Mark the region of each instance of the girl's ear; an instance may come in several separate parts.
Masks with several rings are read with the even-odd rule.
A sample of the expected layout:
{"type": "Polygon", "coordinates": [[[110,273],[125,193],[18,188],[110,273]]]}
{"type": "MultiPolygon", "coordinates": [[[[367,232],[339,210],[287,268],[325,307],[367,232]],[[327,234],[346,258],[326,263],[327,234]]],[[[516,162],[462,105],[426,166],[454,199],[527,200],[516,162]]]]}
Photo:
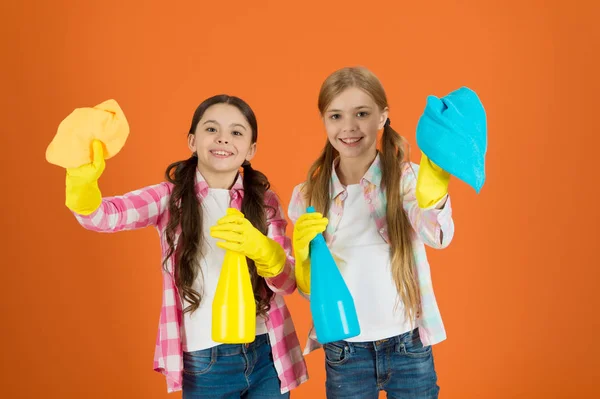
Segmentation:
{"type": "Polygon", "coordinates": [[[253,143],[250,147],[247,154],[245,158],[246,161],[250,162],[255,155],[257,147],[257,143],[253,143]]]}
{"type": "Polygon", "coordinates": [[[387,106],[381,113],[379,121],[378,128],[379,130],[383,129],[384,126],[387,119],[389,115],[389,109],[387,106]]]}
{"type": "Polygon", "coordinates": [[[195,134],[188,134],[188,147],[192,153],[195,153],[196,151],[196,139],[195,134]]]}

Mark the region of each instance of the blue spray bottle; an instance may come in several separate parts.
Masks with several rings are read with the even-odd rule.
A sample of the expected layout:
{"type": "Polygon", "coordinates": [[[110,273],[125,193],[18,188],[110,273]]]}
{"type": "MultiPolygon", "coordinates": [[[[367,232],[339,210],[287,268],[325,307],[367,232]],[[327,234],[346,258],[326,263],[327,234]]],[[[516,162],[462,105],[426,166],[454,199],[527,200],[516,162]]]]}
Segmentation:
{"type": "MultiPolygon", "coordinates": [[[[311,270],[310,285],[311,289],[310,300],[310,306],[316,334],[318,341],[322,344],[354,337],[360,335],[360,328],[354,302],[350,292],[345,283],[322,234],[318,234],[310,243],[310,254],[311,270]]],[[[307,208],[307,212],[312,213],[316,210],[312,206],[307,208]]]]}

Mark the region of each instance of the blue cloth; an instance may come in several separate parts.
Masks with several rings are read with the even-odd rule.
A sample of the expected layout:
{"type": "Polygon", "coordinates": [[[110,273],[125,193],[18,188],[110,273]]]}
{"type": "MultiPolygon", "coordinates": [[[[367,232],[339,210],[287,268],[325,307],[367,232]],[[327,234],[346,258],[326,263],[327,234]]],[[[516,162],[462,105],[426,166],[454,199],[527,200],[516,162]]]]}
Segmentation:
{"type": "Polygon", "coordinates": [[[290,393],[280,394],[280,381],[273,362],[268,334],[257,335],[254,342],[247,345],[243,344],[223,344],[207,349],[191,352],[183,352],[184,369],[183,374],[183,399],[217,399],[230,398],[253,399],[286,399],[290,397],[290,393]]]}
{"type": "Polygon", "coordinates": [[[485,110],[476,93],[467,87],[463,87],[443,97],[428,96],[426,107],[417,125],[416,138],[417,144],[423,153],[434,163],[447,172],[470,185],[479,193],[485,181],[485,158],[487,150],[487,123],[485,110]]]}
{"type": "Polygon", "coordinates": [[[326,398],[331,399],[378,399],[380,391],[385,391],[388,398],[404,398],[437,399],[439,395],[439,389],[431,345],[425,347],[421,344],[418,328],[411,332],[373,342],[356,342],[338,341],[324,345],[326,369],[326,398]]]}

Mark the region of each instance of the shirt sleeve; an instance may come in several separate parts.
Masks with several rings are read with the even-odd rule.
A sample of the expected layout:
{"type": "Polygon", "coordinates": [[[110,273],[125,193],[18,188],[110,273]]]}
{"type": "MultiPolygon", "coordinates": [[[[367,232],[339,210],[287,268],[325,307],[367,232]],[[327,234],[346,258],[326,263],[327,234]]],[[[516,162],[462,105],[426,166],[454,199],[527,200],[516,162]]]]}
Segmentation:
{"type": "Polygon", "coordinates": [[[168,207],[168,203],[170,196],[171,188],[168,183],[164,182],[159,184],[147,187],[119,196],[107,197],[103,198],[100,207],[95,211],[88,215],[82,215],[75,213],[75,217],[82,226],[87,229],[93,231],[107,233],[138,229],[150,226],[157,226],[161,221],[168,207]]]}
{"type": "Polygon", "coordinates": [[[265,279],[272,291],[284,295],[288,295],[293,293],[296,288],[296,284],[294,270],[294,260],[291,240],[286,234],[287,221],[285,218],[284,213],[279,200],[274,192],[268,191],[265,195],[265,202],[267,214],[267,236],[281,245],[286,254],[286,260],[283,271],[279,275],[265,279]]]}
{"type": "Polygon", "coordinates": [[[427,208],[419,208],[416,196],[416,185],[419,168],[419,166],[413,163],[406,163],[403,168],[401,187],[403,198],[403,206],[413,228],[423,242],[430,247],[438,249],[443,249],[449,245],[454,235],[454,225],[450,197],[447,195],[440,199],[438,202],[427,208]],[[439,203],[446,201],[444,205],[441,209],[436,209],[439,203]]]}

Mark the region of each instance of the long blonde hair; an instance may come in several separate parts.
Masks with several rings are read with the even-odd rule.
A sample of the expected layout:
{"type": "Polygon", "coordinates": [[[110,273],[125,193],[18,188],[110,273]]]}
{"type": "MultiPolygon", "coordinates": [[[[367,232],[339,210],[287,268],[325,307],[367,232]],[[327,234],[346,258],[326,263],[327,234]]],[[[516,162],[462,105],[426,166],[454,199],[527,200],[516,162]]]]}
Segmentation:
{"type": "MultiPolygon", "coordinates": [[[[386,192],[387,205],[386,216],[389,237],[392,275],[405,311],[405,315],[411,323],[420,313],[420,292],[417,280],[414,259],[411,244],[411,225],[402,205],[403,201],[400,185],[402,170],[402,164],[405,160],[405,151],[406,141],[386,123],[383,132],[381,143],[382,185],[386,192]]],[[[382,111],[388,107],[387,97],[380,81],[371,71],[362,67],[347,67],[334,72],[322,83],[317,106],[322,116],[333,99],[347,89],[353,87],[359,88],[371,96],[382,111]]],[[[306,202],[324,215],[328,214],[331,199],[329,190],[334,160],[339,154],[328,140],[322,153],[310,168],[304,190],[306,202]]]]}

